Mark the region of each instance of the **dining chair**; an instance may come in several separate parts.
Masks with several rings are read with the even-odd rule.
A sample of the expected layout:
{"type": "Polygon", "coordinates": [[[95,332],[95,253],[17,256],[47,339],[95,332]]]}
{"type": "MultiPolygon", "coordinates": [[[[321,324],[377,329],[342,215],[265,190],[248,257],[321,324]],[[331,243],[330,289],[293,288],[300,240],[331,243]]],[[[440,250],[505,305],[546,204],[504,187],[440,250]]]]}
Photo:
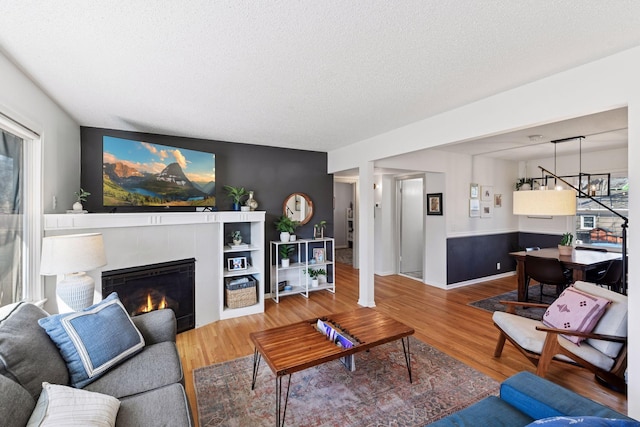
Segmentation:
{"type": "Polygon", "coordinates": [[[593,282],[600,286],[606,287],[611,290],[615,292],[620,292],[620,287],[622,279],[622,260],[613,260],[601,276],[596,278],[593,282]]]}
{"type": "Polygon", "coordinates": [[[547,258],[530,255],[525,255],[525,301],[528,301],[528,293],[530,280],[532,279],[540,283],[540,301],[542,301],[544,285],[551,285],[556,286],[556,296],[560,294],[562,290],[572,283],[572,278],[571,271],[566,269],[558,259],[554,258],[547,258]]]}

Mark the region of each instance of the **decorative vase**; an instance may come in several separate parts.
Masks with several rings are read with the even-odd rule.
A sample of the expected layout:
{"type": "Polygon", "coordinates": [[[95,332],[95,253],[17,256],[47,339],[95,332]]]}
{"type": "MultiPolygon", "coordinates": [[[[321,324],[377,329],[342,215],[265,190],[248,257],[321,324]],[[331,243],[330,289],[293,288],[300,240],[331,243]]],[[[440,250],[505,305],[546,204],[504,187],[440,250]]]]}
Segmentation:
{"type": "Polygon", "coordinates": [[[315,279],[311,279],[311,286],[313,287],[317,287],[319,286],[319,282],[317,278],[313,278],[315,279]]]}
{"type": "Polygon", "coordinates": [[[280,238],[281,242],[289,242],[290,240],[290,233],[288,232],[281,232],[280,234],[280,238]]]}
{"type": "Polygon", "coordinates": [[[242,243],[242,239],[241,238],[239,239],[234,239],[233,242],[234,245],[240,245],[242,243]]]}
{"type": "Polygon", "coordinates": [[[253,191],[249,191],[249,197],[245,203],[245,206],[248,206],[252,212],[253,211],[256,210],[258,206],[258,203],[253,197],[254,192],[253,191]]]}
{"type": "Polygon", "coordinates": [[[527,183],[521,184],[520,191],[526,191],[531,190],[531,185],[527,183]]]}
{"type": "Polygon", "coordinates": [[[240,203],[238,202],[234,202],[233,205],[233,210],[236,211],[240,211],[241,209],[240,203]]]}
{"type": "Polygon", "coordinates": [[[73,204],[72,207],[74,211],[81,211],[83,210],[83,206],[81,202],[78,201],[73,204]]]}
{"type": "Polygon", "coordinates": [[[282,258],[284,259],[281,259],[281,264],[282,268],[288,268],[290,265],[290,259],[286,258],[287,259],[282,258]]]}
{"type": "Polygon", "coordinates": [[[572,255],[573,247],[571,246],[558,245],[558,249],[560,257],[561,256],[570,256],[572,255]]]}
{"type": "Polygon", "coordinates": [[[295,242],[297,238],[298,237],[294,234],[290,234],[290,240],[291,242],[295,242]]]}

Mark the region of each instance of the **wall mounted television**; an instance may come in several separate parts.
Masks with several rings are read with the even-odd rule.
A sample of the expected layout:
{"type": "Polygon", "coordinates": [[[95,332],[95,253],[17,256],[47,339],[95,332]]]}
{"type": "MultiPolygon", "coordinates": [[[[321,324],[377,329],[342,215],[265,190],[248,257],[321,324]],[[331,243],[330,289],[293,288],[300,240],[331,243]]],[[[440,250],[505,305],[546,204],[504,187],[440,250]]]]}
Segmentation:
{"type": "Polygon", "coordinates": [[[215,154],[206,152],[108,136],[103,136],[103,207],[211,207],[215,206],[215,154]]]}

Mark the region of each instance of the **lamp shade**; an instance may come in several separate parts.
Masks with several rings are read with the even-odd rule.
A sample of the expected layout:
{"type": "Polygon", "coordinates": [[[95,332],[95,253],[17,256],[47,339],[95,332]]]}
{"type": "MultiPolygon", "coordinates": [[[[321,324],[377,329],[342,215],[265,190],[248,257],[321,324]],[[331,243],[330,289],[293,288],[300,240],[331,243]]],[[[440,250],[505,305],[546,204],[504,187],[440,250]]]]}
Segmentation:
{"type": "Polygon", "coordinates": [[[563,216],[572,216],[576,214],[576,192],[572,190],[532,190],[528,191],[517,191],[513,192],[513,215],[519,215],[563,216]]]}
{"type": "Polygon", "coordinates": [[[103,236],[99,233],[55,236],[46,237],[43,239],[40,275],[55,275],[89,271],[103,266],[107,264],[104,248],[103,236]]]}

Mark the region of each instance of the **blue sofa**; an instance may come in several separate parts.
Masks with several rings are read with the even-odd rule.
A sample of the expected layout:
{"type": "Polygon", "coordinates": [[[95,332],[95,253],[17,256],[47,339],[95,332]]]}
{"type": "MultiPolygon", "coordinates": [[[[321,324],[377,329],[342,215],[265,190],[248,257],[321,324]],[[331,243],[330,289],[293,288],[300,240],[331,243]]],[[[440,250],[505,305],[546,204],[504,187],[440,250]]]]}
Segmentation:
{"type": "Polygon", "coordinates": [[[469,426],[506,426],[510,427],[525,426],[537,420],[557,416],[587,416],[627,420],[633,422],[634,420],[605,406],[577,394],[556,384],[528,372],[521,372],[504,381],[500,387],[500,397],[490,396],[470,406],[447,417],[429,425],[434,427],[469,426]]]}

